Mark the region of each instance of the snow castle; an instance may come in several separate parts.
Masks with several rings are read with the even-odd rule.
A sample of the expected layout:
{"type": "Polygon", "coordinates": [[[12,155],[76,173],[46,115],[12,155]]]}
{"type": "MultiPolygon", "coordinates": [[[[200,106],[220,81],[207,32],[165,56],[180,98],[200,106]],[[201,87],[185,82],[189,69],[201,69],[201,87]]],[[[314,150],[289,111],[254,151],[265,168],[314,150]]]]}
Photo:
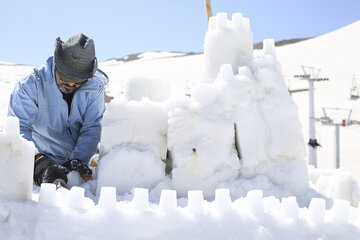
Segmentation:
{"type": "MultiPolygon", "coordinates": [[[[232,15],[232,20],[227,19],[226,13],[220,13],[210,19],[209,28],[205,36],[204,51],[204,77],[190,91],[190,96],[180,99],[168,99],[164,101],[155,101],[154,93],[170,95],[161,91],[149,91],[142,89],[144,85],[127,83],[132,87],[125,88],[125,97],[111,102],[103,121],[102,146],[98,175],[97,192],[104,186],[116,186],[119,193],[124,193],[135,187],[154,187],[165,175],[165,162],[171,161],[172,170],[170,176],[172,188],[176,190],[179,196],[185,196],[189,190],[203,190],[205,197],[213,197],[217,186],[226,186],[226,181],[231,179],[252,178],[261,175],[274,184],[284,186],[291,192],[299,196],[309,185],[305,160],[305,146],[296,107],[289,94],[282,75],[280,63],[276,59],[275,47],[273,39],[264,39],[263,55],[254,59],[249,19],[238,13],[232,15]],[[114,175],[114,165],[121,172],[117,178],[109,177],[114,175]],[[151,92],[152,96],[144,94],[141,99],[139,93],[151,92]],[[136,161],[136,164],[126,164],[130,161],[136,161]]],[[[156,84],[148,85],[147,87],[156,88],[156,84]]],[[[161,81],[161,89],[166,89],[161,81]]]]}

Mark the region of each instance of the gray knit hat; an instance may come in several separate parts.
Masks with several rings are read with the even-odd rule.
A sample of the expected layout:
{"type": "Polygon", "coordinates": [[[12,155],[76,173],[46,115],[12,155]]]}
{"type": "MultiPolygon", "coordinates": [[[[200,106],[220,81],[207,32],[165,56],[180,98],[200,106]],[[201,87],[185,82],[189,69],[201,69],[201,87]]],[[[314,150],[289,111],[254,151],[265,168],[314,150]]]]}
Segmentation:
{"type": "Polygon", "coordinates": [[[97,69],[97,60],[95,56],[95,48],[93,40],[81,33],[71,36],[65,43],[59,37],[56,39],[54,57],[56,70],[61,73],[62,77],[66,76],[63,80],[77,83],[86,80],[90,79],[95,73],[97,69]]]}

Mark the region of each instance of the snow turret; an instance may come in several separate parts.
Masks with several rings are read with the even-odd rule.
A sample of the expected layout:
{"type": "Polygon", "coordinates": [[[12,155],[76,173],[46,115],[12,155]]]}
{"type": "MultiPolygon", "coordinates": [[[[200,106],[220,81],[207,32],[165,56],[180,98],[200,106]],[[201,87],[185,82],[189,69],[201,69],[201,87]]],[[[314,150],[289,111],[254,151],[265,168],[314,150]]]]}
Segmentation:
{"type": "Polygon", "coordinates": [[[233,14],[232,16],[232,20],[227,20],[227,13],[218,13],[217,15],[210,18],[208,32],[206,33],[204,45],[204,57],[205,69],[203,77],[203,82],[213,82],[217,75],[222,64],[231,64],[235,74],[237,74],[237,69],[242,66],[248,65],[253,58],[252,34],[250,28],[249,19],[243,17],[241,13],[233,14]]]}

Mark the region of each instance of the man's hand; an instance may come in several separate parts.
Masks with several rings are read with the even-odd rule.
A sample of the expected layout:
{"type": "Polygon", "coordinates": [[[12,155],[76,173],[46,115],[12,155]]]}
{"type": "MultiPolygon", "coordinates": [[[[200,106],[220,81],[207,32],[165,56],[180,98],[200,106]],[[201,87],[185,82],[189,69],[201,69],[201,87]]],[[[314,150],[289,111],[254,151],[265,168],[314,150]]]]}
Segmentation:
{"type": "Polygon", "coordinates": [[[67,172],[68,173],[72,171],[76,171],[80,173],[80,175],[85,181],[92,180],[92,171],[85,162],[82,161],[77,159],[73,159],[63,164],[64,167],[66,168],[67,172]]]}
{"type": "Polygon", "coordinates": [[[52,183],[57,179],[61,179],[65,181],[67,183],[68,180],[66,170],[63,166],[60,165],[53,160],[49,158],[44,154],[38,154],[35,156],[34,177],[34,181],[36,185],[41,186],[41,183],[52,183]]]}

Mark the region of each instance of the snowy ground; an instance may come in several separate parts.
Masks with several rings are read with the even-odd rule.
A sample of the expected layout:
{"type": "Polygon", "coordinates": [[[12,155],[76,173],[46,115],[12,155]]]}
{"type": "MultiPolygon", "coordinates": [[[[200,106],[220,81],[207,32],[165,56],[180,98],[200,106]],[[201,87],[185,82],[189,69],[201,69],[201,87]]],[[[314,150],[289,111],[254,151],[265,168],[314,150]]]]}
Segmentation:
{"type": "MultiPolygon", "coordinates": [[[[238,15],[233,18],[233,26],[241,31],[228,31],[229,36],[215,31],[220,27],[226,28],[223,15],[219,15],[212,32],[205,40],[205,54],[189,55],[178,53],[145,53],[132,61],[120,61],[112,60],[100,63],[100,68],[106,72],[111,79],[106,93],[114,98],[104,119],[100,165],[95,171],[95,180],[83,184],[74,172],[69,177],[72,185],[81,185],[68,191],[63,189],[56,191],[53,184],[33,188],[30,201],[8,200],[8,195],[0,199],[0,236],[6,239],[160,239],[358,239],[360,232],[360,213],[357,207],[360,200],[359,182],[355,176],[360,176],[360,169],[356,163],[360,156],[359,150],[355,145],[360,139],[360,125],[341,128],[341,170],[332,170],[334,156],[331,127],[317,124],[318,141],[324,146],[318,150],[319,170],[309,167],[306,176],[302,171],[302,161],[307,159],[301,146],[307,141],[308,110],[307,92],[295,93],[292,97],[295,105],[284,95],[283,82],[287,83],[291,89],[307,87],[299,80],[295,80],[291,76],[302,73],[299,65],[308,65],[321,68],[324,75],[330,78],[330,82],[316,84],[315,96],[316,114],[319,118],[323,106],[353,108],[353,119],[360,120],[359,100],[355,101],[349,100],[349,90],[353,83],[351,75],[360,76],[358,65],[360,49],[360,22],[326,35],[295,44],[277,48],[275,53],[271,47],[271,42],[263,45],[268,49],[254,52],[255,62],[251,57],[248,44],[252,40],[247,20],[238,15]],[[201,166],[219,152],[228,154],[235,159],[233,145],[234,131],[228,124],[229,120],[238,123],[238,130],[256,131],[259,126],[272,138],[271,145],[260,146],[267,138],[258,133],[255,137],[259,142],[259,149],[250,141],[245,144],[243,140],[247,135],[239,135],[244,160],[241,166],[231,163],[227,157],[201,166]],[[178,183],[163,173],[167,144],[175,158],[178,183]],[[235,75],[229,74],[228,67],[223,67],[220,75],[213,73],[207,69],[219,68],[224,59],[233,59],[232,65],[235,75]],[[295,109],[295,115],[281,115],[285,122],[277,129],[278,116],[274,113],[291,112],[295,109]],[[278,82],[278,65],[272,60],[275,55],[281,65],[285,80],[278,82]],[[244,40],[235,51],[243,53],[240,57],[232,55],[238,37],[244,40]],[[238,110],[247,111],[249,119],[258,121],[254,128],[238,110]],[[246,64],[255,74],[249,74],[249,70],[233,68],[246,64]],[[279,134],[291,140],[288,146],[278,138],[279,134]],[[193,175],[186,166],[191,166],[190,170],[200,166],[198,174],[193,175]],[[228,48],[218,51],[218,45],[225,41],[228,48]],[[302,124],[302,136],[292,138],[301,128],[296,123],[302,124]],[[206,191],[202,192],[191,189],[191,184],[196,185],[206,191]],[[215,83],[202,84],[204,75],[215,83]],[[276,76],[262,79],[264,65],[266,75],[276,76]],[[233,176],[234,171],[241,171],[242,177],[233,176]],[[264,114],[268,121],[263,122],[259,114],[264,114]],[[280,99],[283,104],[270,105],[280,99]],[[170,140],[163,139],[168,130],[170,140]],[[236,86],[242,94],[239,101],[236,86]],[[149,189],[133,188],[128,186],[145,187],[149,189]],[[249,79],[259,81],[254,85],[249,79]],[[140,159],[149,160],[145,165],[140,159]],[[204,125],[204,129],[199,128],[197,124],[204,125]],[[242,80],[241,84],[237,85],[237,79],[242,80]],[[183,98],[186,93],[192,98],[183,98]],[[149,98],[140,100],[142,95],[149,98]],[[206,135],[210,130],[214,135],[206,135]]],[[[16,136],[10,133],[15,127],[4,129],[8,97],[16,81],[28,74],[33,67],[0,63],[0,130],[0,146],[14,146],[5,157],[0,172],[4,170],[11,158],[28,147],[21,147],[16,136]]]]}

